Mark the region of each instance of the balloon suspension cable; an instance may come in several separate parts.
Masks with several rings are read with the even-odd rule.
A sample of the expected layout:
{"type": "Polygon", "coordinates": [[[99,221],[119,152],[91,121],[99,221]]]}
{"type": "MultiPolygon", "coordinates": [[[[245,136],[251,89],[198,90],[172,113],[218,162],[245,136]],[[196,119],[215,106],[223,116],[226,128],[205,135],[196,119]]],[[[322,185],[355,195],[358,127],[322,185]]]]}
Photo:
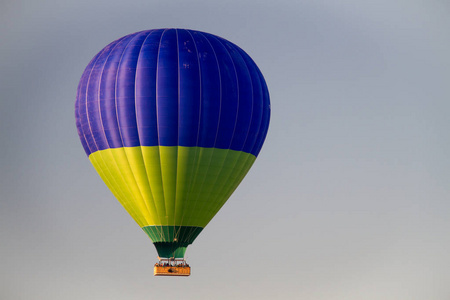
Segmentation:
{"type": "Polygon", "coordinates": [[[184,258],[162,258],[158,257],[158,262],[154,266],[154,276],[189,276],[191,269],[189,265],[184,258]]]}

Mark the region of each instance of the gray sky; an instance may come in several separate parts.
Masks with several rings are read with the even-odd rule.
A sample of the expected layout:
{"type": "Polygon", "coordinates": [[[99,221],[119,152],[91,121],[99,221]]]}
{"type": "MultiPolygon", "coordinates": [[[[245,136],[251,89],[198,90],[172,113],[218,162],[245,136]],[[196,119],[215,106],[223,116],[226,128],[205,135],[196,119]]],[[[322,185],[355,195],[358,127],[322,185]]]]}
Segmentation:
{"type": "Polygon", "coordinates": [[[1,300],[182,299],[435,300],[450,299],[450,137],[448,133],[450,126],[450,4],[445,0],[315,1],[172,1],[14,0],[0,3],[0,136],[2,143],[0,158],[0,294],[1,300]],[[268,83],[272,105],[271,127],[264,147],[253,168],[229,201],[188,250],[187,257],[193,269],[190,278],[166,278],[152,277],[156,254],[152,243],[112,196],[87,159],[77,136],[73,109],[78,81],[89,60],[109,42],[132,32],[163,27],[189,28],[219,35],[241,46],[258,64],[268,83]]]}

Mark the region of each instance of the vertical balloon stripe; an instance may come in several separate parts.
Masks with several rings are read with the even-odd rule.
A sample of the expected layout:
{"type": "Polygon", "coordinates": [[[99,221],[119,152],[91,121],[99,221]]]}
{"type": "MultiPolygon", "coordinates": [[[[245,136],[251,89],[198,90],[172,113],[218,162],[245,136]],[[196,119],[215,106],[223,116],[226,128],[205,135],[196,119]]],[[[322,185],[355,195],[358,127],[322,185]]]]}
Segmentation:
{"type": "Polygon", "coordinates": [[[89,72],[85,73],[81,82],[83,83],[82,94],[78,98],[80,106],[79,107],[82,112],[82,117],[88,119],[83,122],[84,124],[83,130],[86,137],[86,140],[91,152],[96,151],[104,147],[108,146],[104,139],[104,135],[100,120],[99,121],[98,96],[98,78],[101,74],[103,68],[102,64],[104,63],[104,56],[108,54],[117,42],[117,40],[106,47],[91,61],[90,65],[89,72]]]}
{"type": "MultiPolygon", "coordinates": [[[[196,106],[198,110],[198,116],[196,132],[195,148],[191,147],[179,147],[179,161],[183,162],[186,169],[185,174],[182,174],[188,179],[181,183],[177,184],[180,188],[177,194],[177,203],[182,204],[177,207],[175,223],[184,225],[188,218],[186,218],[188,212],[196,203],[198,196],[192,196],[192,187],[197,177],[200,164],[200,148],[198,147],[199,141],[202,110],[202,78],[200,60],[201,53],[199,51],[192,33],[186,30],[190,37],[195,51],[196,63],[194,63],[198,69],[198,83],[199,93],[197,99],[193,98],[192,103],[198,103],[196,106]]],[[[179,237],[181,241],[195,239],[196,236],[192,236],[195,231],[187,231],[185,230],[181,232],[179,237]]]]}
{"type": "Polygon", "coordinates": [[[191,34],[185,30],[177,30],[178,34],[179,72],[179,137],[178,145],[187,147],[178,147],[177,168],[176,196],[175,203],[175,224],[181,224],[184,216],[183,212],[186,202],[190,200],[186,197],[191,183],[194,176],[196,156],[199,149],[189,147],[196,145],[198,140],[200,111],[200,102],[201,92],[199,67],[197,50],[191,34]]]}
{"type": "Polygon", "coordinates": [[[163,187],[163,183],[160,163],[161,163],[159,147],[141,147],[142,152],[146,169],[147,177],[150,186],[153,199],[157,211],[159,216],[160,222],[154,224],[161,225],[168,225],[167,213],[165,205],[165,201],[163,187]]]}
{"type": "MultiPolygon", "coordinates": [[[[123,177],[124,175],[122,171],[116,171],[113,176],[112,172],[106,175],[112,175],[112,178],[110,178],[110,182],[116,181],[122,182],[126,182],[126,184],[120,184],[115,183],[116,186],[122,186],[121,190],[126,192],[128,195],[121,201],[119,200],[125,208],[129,211],[131,206],[134,214],[140,214],[140,218],[144,219],[149,220],[153,217],[158,217],[152,213],[154,212],[150,206],[149,208],[148,199],[144,200],[138,197],[141,195],[136,196],[130,192],[130,188],[133,189],[133,183],[128,184],[128,181],[123,177]],[[145,204],[145,206],[141,204],[145,204]]],[[[107,169],[120,170],[120,161],[124,157],[123,153],[123,149],[118,150],[123,154],[119,155],[116,153],[112,153],[105,159],[109,162],[113,164],[107,169]]],[[[110,105],[106,108],[115,110],[115,106],[110,100],[110,105]]],[[[101,97],[102,95],[100,93],[99,102],[99,106],[102,107],[101,104],[105,99],[101,97]]],[[[133,163],[129,165],[133,170],[133,163]]],[[[102,155],[99,157],[104,160],[102,155]]],[[[114,46],[113,50],[117,48],[114,46]]],[[[136,173],[136,170],[132,171],[136,173]]],[[[126,158],[126,152],[125,155],[126,158]]]]}
{"type": "Polygon", "coordinates": [[[178,123],[179,130],[178,145],[188,147],[196,145],[198,132],[200,104],[200,85],[199,68],[197,56],[198,56],[194,42],[189,32],[182,30],[178,30],[179,60],[179,125],[178,123]]]}
{"type": "Polygon", "coordinates": [[[78,85],[77,92],[77,96],[75,104],[75,115],[77,130],[81,142],[84,149],[86,153],[90,154],[91,152],[87,143],[86,137],[84,132],[83,131],[82,126],[82,122],[80,112],[80,100],[82,97],[82,88],[83,80],[85,76],[85,74],[89,72],[88,68],[86,68],[84,72],[78,85]]]}
{"type": "Polygon", "coordinates": [[[94,66],[99,57],[103,51],[100,52],[90,63],[86,69],[87,71],[82,78],[80,82],[80,94],[78,100],[78,112],[80,120],[80,127],[83,134],[85,138],[87,146],[90,152],[94,152],[98,150],[91,132],[88,116],[87,103],[87,89],[90,77],[94,66]]]}
{"type": "MultiPolygon", "coordinates": [[[[200,33],[193,32],[192,35],[195,41],[197,50],[199,54],[198,57],[200,69],[201,103],[200,107],[199,136],[197,145],[202,145],[206,142],[211,147],[215,145],[219,122],[221,101],[221,91],[219,65],[212,45],[204,35],[200,33]]],[[[194,173],[189,190],[188,199],[192,199],[184,208],[184,212],[182,217],[183,223],[191,223],[194,215],[190,212],[196,211],[198,205],[202,205],[200,196],[206,180],[214,151],[205,151],[201,148],[195,155],[200,158],[194,162],[194,173]]]]}
{"type": "Polygon", "coordinates": [[[254,154],[252,151],[256,142],[257,138],[257,133],[260,128],[262,119],[263,109],[263,104],[261,100],[263,96],[262,86],[259,77],[258,71],[255,65],[249,56],[242,50],[238,49],[241,55],[245,62],[250,73],[252,84],[252,92],[253,98],[252,112],[252,116],[250,125],[247,137],[242,151],[254,154]]]}
{"type": "MultiPolygon", "coordinates": [[[[163,30],[154,30],[148,34],[140,50],[137,64],[135,84],[135,90],[136,120],[138,129],[140,144],[149,146],[158,145],[157,117],[156,112],[156,82],[157,60],[160,41],[163,30]]],[[[166,211],[162,186],[162,180],[159,150],[152,148],[144,148],[140,147],[147,180],[147,184],[150,191],[149,199],[153,202],[148,205],[153,205],[159,220],[159,224],[167,226],[166,211]],[[146,151],[149,149],[154,149],[151,151],[146,151]]],[[[161,234],[163,233],[157,228],[154,228],[161,234]]]]}
{"type": "MultiPolygon", "coordinates": [[[[148,127],[144,126],[140,126],[140,122],[153,117],[154,121],[152,134],[157,142],[156,121],[156,86],[154,83],[152,91],[153,95],[153,101],[147,101],[150,99],[142,92],[150,87],[145,85],[149,82],[155,82],[146,76],[148,74],[142,71],[148,71],[145,67],[147,60],[146,53],[149,49],[145,48],[146,42],[148,44],[151,40],[150,36],[155,32],[152,30],[146,32],[145,38],[139,50],[136,66],[135,80],[134,84],[135,94],[134,96],[136,121],[139,143],[142,144],[142,139],[148,139],[149,135],[142,135],[141,131],[148,132],[148,127]],[[149,117],[149,110],[154,113],[149,117]],[[142,105],[146,103],[153,105],[142,105]],[[145,64],[141,64],[143,60],[145,64]]],[[[157,220],[158,224],[161,224],[164,217],[160,212],[165,210],[158,209],[157,201],[155,198],[155,194],[151,186],[149,178],[148,165],[150,163],[149,159],[143,151],[142,147],[138,147],[140,153],[139,153],[140,167],[138,171],[140,175],[139,179],[142,187],[141,191],[145,194],[145,201],[151,215],[157,220]]],[[[153,71],[156,72],[156,61],[155,59],[153,71]]],[[[157,227],[153,229],[157,232],[161,232],[157,227]]]]}
{"type": "Polygon", "coordinates": [[[217,38],[211,35],[208,39],[214,49],[219,67],[219,71],[221,83],[221,102],[218,131],[216,135],[215,148],[225,149],[229,149],[231,142],[235,126],[238,107],[238,86],[236,73],[233,62],[227,50],[217,38]]]}
{"type": "Polygon", "coordinates": [[[101,113],[99,100],[100,82],[102,74],[106,60],[110,53],[114,49],[113,45],[105,48],[102,54],[98,58],[93,67],[91,74],[90,74],[86,92],[87,106],[88,118],[90,126],[91,133],[93,137],[95,143],[98,149],[104,149],[109,147],[101,120],[101,113]]]}
{"type": "MultiPolygon", "coordinates": [[[[213,37],[213,43],[217,43],[215,49],[217,49],[217,54],[220,61],[225,63],[223,67],[219,62],[219,69],[224,71],[221,72],[222,88],[222,100],[218,137],[222,137],[223,141],[217,139],[215,148],[225,149],[229,149],[233,140],[236,129],[239,111],[239,88],[238,73],[233,59],[228,50],[219,38],[213,37]],[[229,142],[226,139],[228,134],[229,142]],[[227,62],[226,58],[230,59],[227,62]],[[233,84],[237,85],[234,88],[233,84]],[[230,82],[232,88],[230,89],[230,82]],[[236,107],[234,111],[234,104],[236,107]]],[[[212,162],[216,163],[211,165],[211,176],[208,176],[208,180],[204,188],[203,194],[210,199],[214,199],[217,201],[204,201],[198,209],[203,212],[209,211],[214,202],[218,201],[220,197],[217,193],[217,188],[221,186],[219,182],[224,182],[230,175],[232,171],[232,165],[227,162],[229,150],[225,151],[214,151],[212,162]]]]}
{"type": "Polygon", "coordinates": [[[195,173],[194,178],[189,188],[187,199],[193,199],[187,203],[184,208],[183,225],[194,224],[196,223],[196,213],[203,204],[204,187],[207,186],[206,180],[210,175],[208,172],[211,165],[212,156],[215,149],[213,148],[207,148],[199,147],[199,151],[195,154],[198,156],[195,167],[195,173]]]}
{"type": "MultiPolygon", "coordinates": [[[[149,208],[145,187],[141,187],[139,184],[140,167],[143,164],[136,163],[136,161],[140,162],[142,159],[140,156],[136,157],[135,153],[127,151],[127,150],[123,148],[112,153],[113,160],[118,168],[122,171],[120,173],[125,181],[127,187],[133,191],[133,197],[129,199],[133,201],[135,205],[148,222],[155,216],[151,216],[151,207],[149,208]]],[[[134,77],[132,86],[123,83],[123,73],[121,73],[121,63],[127,48],[132,42],[136,35],[134,34],[132,39],[128,40],[126,44],[116,50],[121,49],[114,54],[114,62],[118,60],[117,65],[116,76],[111,79],[115,81],[114,90],[114,98],[105,99],[109,105],[108,109],[113,111],[117,119],[117,124],[116,139],[120,137],[120,143],[123,144],[123,137],[124,135],[126,140],[128,138],[127,129],[119,125],[121,121],[123,122],[120,111],[120,100],[117,98],[123,98],[123,93],[129,93],[131,88],[132,93],[134,90],[134,77]],[[125,132],[121,133],[121,128],[125,132]],[[122,79],[118,77],[122,75],[122,79]],[[118,92],[119,90],[123,92],[118,92]]]]}
{"type": "Polygon", "coordinates": [[[230,148],[231,149],[241,151],[244,147],[244,145],[247,138],[251,122],[253,110],[253,91],[252,82],[248,68],[245,62],[234,45],[224,40],[222,40],[233,60],[238,81],[239,101],[236,123],[230,148]]]}
{"type": "MultiPolygon", "coordinates": [[[[224,42],[233,59],[239,84],[238,88],[239,92],[239,99],[251,99],[251,101],[240,101],[235,129],[233,136],[233,142],[238,141],[234,146],[234,148],[242,148],[248,133],[252,112],[251,114],[253,98],[250,78],[249,77],[249,72],[244,62],[238,53],[235,52],[234,49],[224,42]],[[245,117],[239,120],[239,111],[245,117]],[[236,134],[236,128],[241,129],[241,131],[236,134]],[[249,79],[246,83],[245,79],[249,79]]],[[[240,160],[241,152],[236,153],[234,152],[227,151],[224,158],[221,166],[218,172],[221,176],[217,176],[214,182],[209,185],[214,187],[209,195],[207,193],[207,189],[203,191],[207,198],[216,200],[203,203],[203,207],[198,208],[202,211],[208,212],[211,217],[217,212],[237,186],[229,183],[235,182],[232,177],[237,171],[240,164],[244,165],[245,158],[243,161],[240,160]],[[230,154],[233,159],[229,159],[230,154]],[[227,196],[223,197],[224,192],[227,196]]],[[[205,223],[209,222],[209,218],[205,216],[205,223]]],[[[246,168],[244,174],[246,174],[248,170],[246,168]]]]}
{"type": "Polygon", "coordinates": [[[178,145],[178,60],[178,56],[176,30],[166,30],[162,36],[158,58],[157,73],[157,117],[158,123],[159,145],[166,146],[178,145]]]}
{"type": "Polygon", "coordinates": [[[177,171],[177,147],[159,146],[160,156],[160,165],[162,177],[162,184],[164,195],[164,202],[166,209],[166,217],[168,225],[174,225],[174,219],[175,205],[176,193],[177,171]]]}
{"type": "Polygon", "coordinates": [[[132,148],[117,148],[116,151],[111,152],[112,154],[113,160],[116,164],[120,174],[124,180],[125,184],[130,190],[132,193],[133,197],[129,199],[133,201],[135,205],[145,218],[146,222],[151,222],[153,218],[150,214],[147,205],[147,201],[145,201],[145,195],[143,191],[144,189],[140,186],[139,173],[138,174],[139,166],[139,160],[132,160],[138,155],[132,155],[132,148]]]}
{"type": "MultiPolygon", "coordinates": [[[[198,195],[193,202],[192,210],[195,212],[202,211],[203,208],[208,205],[209,199],[201,196],[209,197],[214,187],[213,183],[218,179],[220,167],[226,156],[225,151],[216,151],[221,146],[217,146],[219,138],[222,148],[228,149],[224,145],[221,138],[226,141],[227,137],[223,134],[224,126],[223,120],[227,121],[233,106],[229,105],[227,97],[233,94],[233,90],[227,90],[230,88],[228,80],[232,79],[229,68],[230,59],[226,54],[222,46],[214,36],[205,35],[205,37],[211,47],[214,54],[215,64],[216,62],[219,82],[219,96],[217,99],[211,98],[204,98],[206,105],[212,102],[217,104],[211,107],[218,109],[218,113],[216,121],[217,127],[214,138],[214,145],[211,151],[202,151],[206,154],[203,164],[201,176],[199,177],[201,180],[197,186],[199,191],[198,195]],[[223,60],[228,58],[227,65],[225,65],[223,60]]],[[[194,217],[199,214],[192,213],[186,222],[191,222],[196,221],[194,217]]],[[[232,132],[229,130],[229,139],[231,139],[232,132]]],[[[204,79],[208,81],[209,77],[204,79]]],[[[237,104],[237,99],[235,99],[237,104]]]]}
{"type": "Polygon", "coordinates": [[[138,203],[142,202],[144,205],[140,204],[140,208],[141,207],[147,211],[149,216],[155,221],[153,222],[161,223],[161,219],[157,212],[156,205],[155,205],[150,185],[149,184],[146,167],[144,161],[143,154],[141,151],[141,147],[124,147],[127,160],[131,171],[136,183],[138,194],[134,197],[138,203]]]}
{"type": "Polygon", "coordinates": [[[98,149],[102,149],[105,147],[110,147],[106,137],[104,128],[102,120],[101,97],[101,78],[102,78],[106,62],[110,55],[112,51],[114,51],[118,43],[125,38],[121,39],[117,40],[106,47],[105,46],[104,50],[95,65],[95,73],[94,69],[90,76],[88,89],[86,91],[86,96],[88,104],[88,111],[89,121],[91,132],[98,149]]]}
{"type": "Polygon", "coordinates": [[[226,175],[227,170],[224,169],[228,168],[227,163],[229,149],[224,149],[212,148],[212,156],[207,171],[207,175],[203,184],[201,191],[201,197],[199,203],[196,208],[196,212],[200,215],[202,220],[207,212],[212,203],[216,202],[218,199],[216,192],[220,185],[226,181],[221,181],[222,176],[226,175]]]}
{"type": "Polygon", "coordinates": [[[117,43],[116,47],[111,52],[106,61],[102,75],[100,86],[100,95],[99,97],[101,113],[101,117],[106,137],[110,148],[117,148],[123,146],[121,135],[120,136],[118,121],[116,107],[116,82],[119,63],[125,48],[134,35],[130,35],[117,43]]]}
{"type": "MultiPolygon", "coordinates": [[[[156,101],[157,109],[157,119],[159,142],[160,146],[169,146],[178,144],[178,50],[176,30],[166,30],[161,37],[160,47],[158,55],[157,74],[157,97],[156,101]]],[[[160,151],[160,163],[162,178],[162,183],[164,194],[164,202],[166,209],[166,217],[169,225],[173,225],[174,219],[173,215],[175,208],[177,153],[176,149],[168,147],[159,147],[160,151]]]]}
{"type": "Polygon", "coordinates": [[[233,150],[226,149],[220,150],[216,149],[213,154],[213,158],[212,161],[215,162],[211,165],[210,172],[210,176],[208,176],[208,180],[202,192],[203,196],[209,201],[203,201],[203,205],[198,208],[203,223],[205,220],[206,216],[212,214],[211,210],[217,202],[222,202],[220,191],[222,186],[231,183],[227,181],[233,171],[234,163],[238,159],[238,155],[234,156],[233,150]],[[214,199],[212,201],[209,199],[214,199]],[[230,159],[234,157],[234,159],[230,159]]]}
{"type": "MultiPolygon", "coordinates": [[[[161,156],[160,147],[152,147],[150,148],[146,147],[142,149],[147,171],[148,177],[156,207],[159,213],[161,225],[168,225],[168,214],[164,192],[163,168],[161,164],[161,156]]],[[[150,132],[156,139],[159,145],[159,129],[157,109],[157,105],[158,59],[161,46],[161,40],[163,35],[166,30],[158,30],[158,36],[157,40],[150,40],[154,42],[145,45],[155,51],[149,52],[154,55],[155,60],[150,61],[146,65],[144,60],[144,66],[148,66],[151,73],[146,73],[154,76],[150,80],[154,82],[155,89],[154,94],[151,90],[149,94],[151,103],[148,111],[143,112],[143,119],[146,114],[150,118],[154,115],[156,126],[155,132],[150,132]]],[[[161,238],[165,236],[164,231],[160,231],[161,238]]]]}
{"type": "MultiPolygon", "coordinates": [[[[113,55],[109,54],[105,62],[104,69],[111,70],[110,65],[107,67],[108,62],[114,66],[113,72],[103,72],[102,76],[104,75],[109,84],[105,85],[105,81],[100,81],[100,88],[99,103],[101,116],[101,123],[104,128],[105,136],[109,143],[118,146],[122,145],[122,140],[118,124],[116,104],[116,93],[117,71],[118,65],[122,56],[123,50],[128,44],[131,37],[125,43],[116,45],[112,51],[113,55]],[[110,126],[105,128],[104,121],[110,126]]],[[[136,185],[129,173],[130,166],[124,148],[118,151],[112,152],[104,159],[104,155],[99,156],[103,161],[109,163],[109,170],[115,170],[115,172],[111,172],[107,175],[111,176],[110,181],[116,181],[115,186],[121,187],[120,189],[125,195],[120,201],[127,211],[133,211],[129,214],[137,216],[137,223],[143,222],[146,223],[153,222],[152,218],[155,217],[150,214],[145,202],[140,195],[135,195],[136,185]],[[123,163],[124,158],[126,158],[127,164],[123,163]]]]}
{"type": "Polygon", "coordinates": [[[77,96],[75,104],[75,117],[77,129],[82,145],[86,153],[90,153],[90,151],[89,147],[87,143],[86,137],[82,128],[82,123],[80,111],[80,98],[82,98],[82,92],[83,94],[82,88],[83,82],[86,75],[86,73],[90,72],[91,71],[87,68],[86,68],[83,73],[77,88],[77,96]]]}
{"type": "MultiPolygon", "coordinates": [[[[92,136],[95,144],[99,144],[100,145],[106,141],[104,133],[100,134],[95,134],[103,127],[101,124],[99,105],[98,88],[100,73],[103,68],[103,64],[105,60],[105,56],[108,56],[110,51],[115,43],[111,43],[110,47],[106,47],[102,53],[97,60],[89,76],[87,89],[86,92],[87,104],[88,118],[92,136]]],[[[101,155],[93,164],[99,166],[99,173],[105,181],[116,196],[120,198],[122,193],[114,188],[117,184],[116,178],[110,176],[111,167],[104,167],[104,160],[101,155]],[[104,169],[107,172],[103,172],[104,169]]],[[[141,210],[130,210],[128,203],[134,200],[134,197],[129,197],[127,201],[123,202],[126,208],[130,213],[135,215],[138,223],[145,223],[142,219],[142,214],[141,210]]],[[[129,189],[126,185],[124,189],[129,189]]],[[[108,161],[111,161],[110,157],[108,161]]]]}
{"type": "Polygon", "coordinates": [[[198,147],[185,147],[179,146],[178,149],[177,183],[176,186],[176,201],[175,224],[184,224],[187,210],[191,209],[198,197],[192,196],[192,187],[194,183],[194,178],[198,178],[196,172],[198,172],[199,152],[200,154],[198,147]]]}
{"type": "Polygon", "coordinates": [[[147,38],[142,46],[137,66],[136,75],[136,93],[135,97],[136,107],[136,117],[141,145],[152,146],[158,145],[157,117],[156,110],[156,85],[157,63],[159,44],[163,30],[154,30],[147,38]]]}
{"type": "Polygon", "coordinates": [[[134,180],[140,195],[135,195],[135,201],[139,204],[141,208],[147,210],[148,215],[155,217],[156,213],[150,188],[148,184],[146,170],[141,151],[130,151],[128,147],[132,147],[140,145],[136,119],[135,92],[135,87],[136,67],[142,45],[149,32],[142,32],[134,35],[133,39],[128,43],[123,52],[119,63],[116,80],[116,110],[118,119],[119,131],[124,146],[126,146],[124,154],[130,168],[131,175],[134,180]]]}
{"type": "Polygon", "coordinates": [[[262,85],[263,89],[263,112],[261,124],[260,128],[258,131],[257,137],[257,141],[253,149],[252,150],[252,154],[253,152],[256,157],[258,155],[261,149],[266,137],[268,131],[270,116],[270,103],[269,94],[266,83],[260,71],[258,70],[260,81],[262,85]]]}
{"type": "Polygon", "coordinates": [[[203,147],[213,147],[214,145],[218,126],[218,122],[220,110],[220,97],[221,93],[220,86],[220,74],[214,50],[209,42],[202,33],[196,32],[192,32],[198,53],[200,69],[201,102],[200,107],[199,133],[197,145],[203,147]]]}
{"type": "Polygon", "coordinates": [[[140,145],[136,119],[135,94],[135,83],[137,62],[142,45],[148,33],[144,32],[135,35],[133,39],[129,43],[124,50],[118,68],[116,82],[116,106],[119,129],[124,147],[131,147],[140,145]]]}
{"type": "MultiPolygon", "coordinates": [[[[189,176],[192,172],[192,164],[191,162],[192,156],[189,155],[189,151],[180,151],[181,147],[177,147],[177,158],[176,175],[175,192],[174,215],[174,225],[182,223],[182,216],[183,208],[186,200],[187,191],[189,188],[188,184],[189,180],[189,176]]],[[[195,148],[188,147],[187,149],[191,149],[195,153],[195,148]]]]}

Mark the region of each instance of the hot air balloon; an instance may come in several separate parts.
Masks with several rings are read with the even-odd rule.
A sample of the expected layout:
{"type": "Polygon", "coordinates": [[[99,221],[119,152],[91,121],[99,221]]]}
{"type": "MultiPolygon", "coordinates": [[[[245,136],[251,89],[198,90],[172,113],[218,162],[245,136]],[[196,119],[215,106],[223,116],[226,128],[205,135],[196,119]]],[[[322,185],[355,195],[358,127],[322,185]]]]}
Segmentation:
{"type": "Polygon", "coordinates": [[[199,31],[180,29],[157,29],[138,32],[123,37],[109,44],[94,57],[85,69],[78,86],[75,108],[76,125],[81,142],[89,159],[107,186],[126,210],[151,239],[156,248],[160,262],[155,265],[155,275],[189,275],[184,258],[186,248],[191,244],[233,193],[253,164],[261,149],[268,130],[270,115],[269,93],[264,78],[254,61],[238,46],[218,36],[199,31]]]}

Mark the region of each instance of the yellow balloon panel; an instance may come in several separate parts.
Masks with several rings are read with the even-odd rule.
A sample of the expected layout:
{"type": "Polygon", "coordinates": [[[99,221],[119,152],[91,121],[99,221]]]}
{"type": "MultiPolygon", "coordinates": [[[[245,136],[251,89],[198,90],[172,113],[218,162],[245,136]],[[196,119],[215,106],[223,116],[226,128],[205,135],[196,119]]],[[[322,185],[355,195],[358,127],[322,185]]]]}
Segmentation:
{"type": "Polygon", "coordinates": [[[97,171],[118,200],[141,227],[152,225],[168,225],[205,227],[232,194],[249,170],[255,160],[256,156],[244,152],[225,149],[194,147],[170,146],[137,146],[102,150],[92,153],[89,158],[97,171]]]}

